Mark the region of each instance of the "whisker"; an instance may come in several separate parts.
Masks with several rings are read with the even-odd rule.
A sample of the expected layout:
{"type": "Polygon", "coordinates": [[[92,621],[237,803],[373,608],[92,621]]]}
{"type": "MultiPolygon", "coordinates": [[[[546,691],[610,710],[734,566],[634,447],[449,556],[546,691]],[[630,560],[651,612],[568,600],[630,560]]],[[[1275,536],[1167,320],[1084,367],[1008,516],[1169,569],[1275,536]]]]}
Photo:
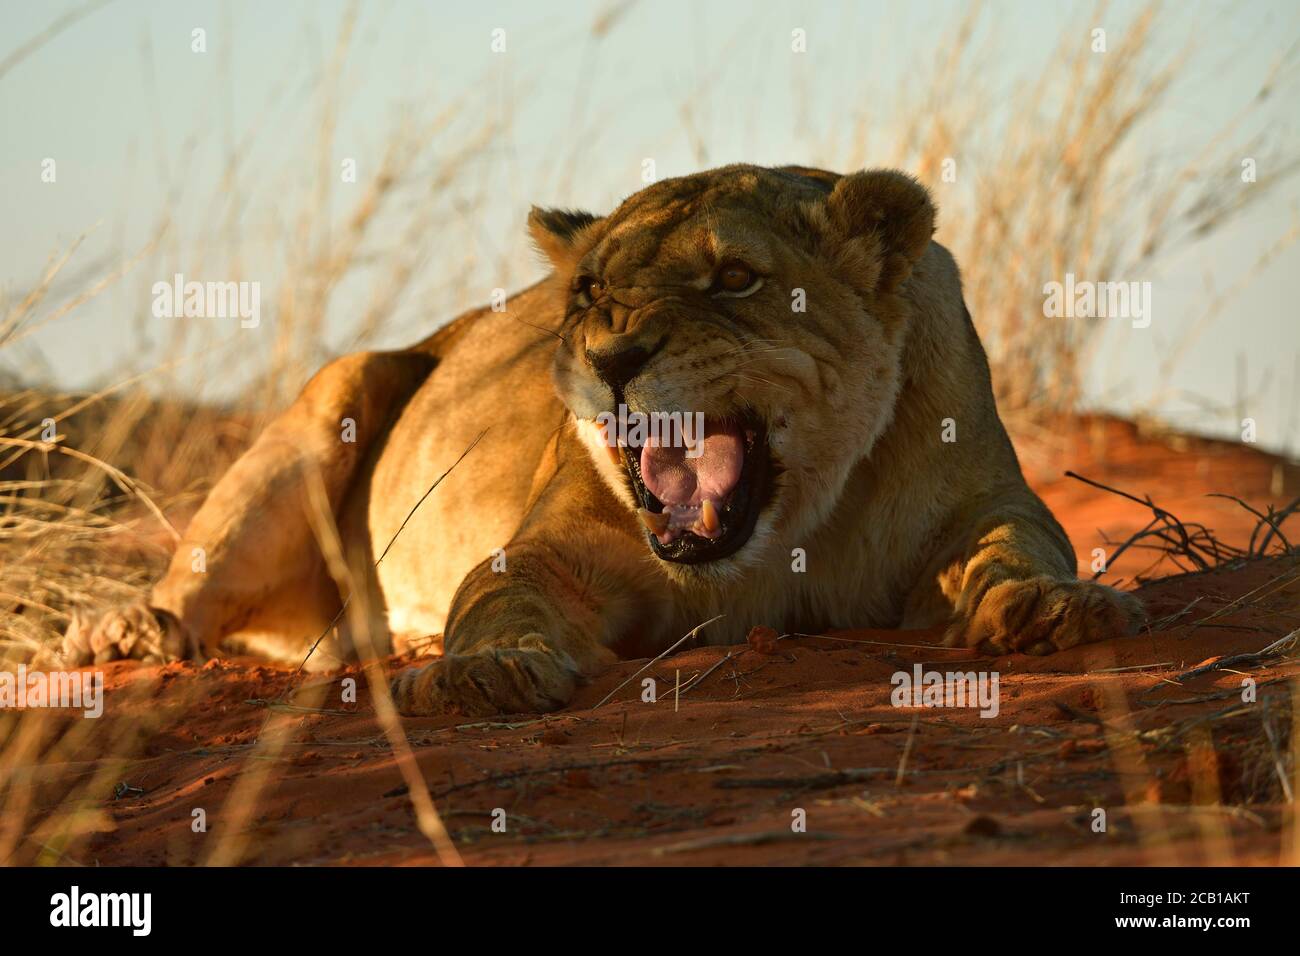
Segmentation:
{"type": "Polygon", "coordinates": [[[738,380],[752,384],[759,383],[767,386],[773,388],[788,392],[793,390],[788,386],[779,384],[765,379],[760,376],[748,375],[733,370],[729,374],[737,378],[738,380]]]}

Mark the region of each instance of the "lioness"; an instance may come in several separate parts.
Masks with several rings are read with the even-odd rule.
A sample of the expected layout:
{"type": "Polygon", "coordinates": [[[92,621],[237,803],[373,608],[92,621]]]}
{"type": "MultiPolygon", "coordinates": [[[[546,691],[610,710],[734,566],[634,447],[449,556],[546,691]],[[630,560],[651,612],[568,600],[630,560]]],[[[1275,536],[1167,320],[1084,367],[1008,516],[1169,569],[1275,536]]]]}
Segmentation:
{"type": "Polygon", "coordinates": [[[329,667],[357,652],[359,625],[377,652],[400,651],[441,633],[444,654],[396,676],[393,695],[404,714],[534,712],[563,707],[579,684],[619,657],[656,655],[701,622],[724,615],[700,633],[710,643],[738,642],[755,623],[808,633],[835,626],[923,627],[947,623],[947,643],[991,653],[1044,653],[1135,631],[1142,611],[1133,596],[1078,579],[1066,533],[1026,484],[994,403],[986,358],[964,303],[952,255],[932,239],[936,212],[924,187],[900,172],[877,170],[841,175],[809,168],[735,165],[650,185],[607,216],[535,207],[528,218],[532,236],[555,270],[500,311],[474,310],[407,351],[350,354],[327,365],[211,491],[146,604],[113,610],[89,627],[74,622],[63,649],[80,660],[243,652],[296,661],[326,632],[310,666],[329,667]],[[596,422],[622,406],[638,414],[701,413],[705,432],[690,444],[619,437],[596,422]],[[340,616],[342,590],[367,613],[340,616]]]}

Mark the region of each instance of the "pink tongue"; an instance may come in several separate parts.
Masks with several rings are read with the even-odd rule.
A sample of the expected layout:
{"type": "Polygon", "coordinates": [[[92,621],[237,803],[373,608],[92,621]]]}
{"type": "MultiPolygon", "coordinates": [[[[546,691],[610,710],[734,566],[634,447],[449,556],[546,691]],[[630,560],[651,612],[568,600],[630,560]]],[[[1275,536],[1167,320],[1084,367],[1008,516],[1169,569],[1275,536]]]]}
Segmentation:
{"type": "Polygon", "coordinates": [[[659,447],[652,437],[641,451],[640,464],[641,475],[647,489],[664,505],[699,505],[706,497],[721,507],[735,487],[740,477],[744,454],[744,439],[742,429],[728,422],[706,421],[702,455],[691,457],[698,450],[681,447],[659,447]]]}

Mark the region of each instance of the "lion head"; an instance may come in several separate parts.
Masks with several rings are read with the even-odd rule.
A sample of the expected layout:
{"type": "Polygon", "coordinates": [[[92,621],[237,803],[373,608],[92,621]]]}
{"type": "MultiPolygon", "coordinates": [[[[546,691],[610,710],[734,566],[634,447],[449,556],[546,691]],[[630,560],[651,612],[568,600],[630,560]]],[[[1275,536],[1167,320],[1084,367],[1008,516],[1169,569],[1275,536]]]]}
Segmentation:
{"type": "Polygon", "coordinates": [[[565,311],[553,370],[556,387],[608,482],[645,525],[649,547],[678,582],[723,581],[771,556],[782,541],[797,540],[827,519],[851,471],[889,425],[900,386],[902,351],[909,311],[898,292],[932,239],[935,211],[923,186],[900,172],[876,170],[842,176],[810,168],[737,165],[651,184],[603,218],[580,212],[534,208],[528,220],[535,241],[552,262],[565,311]],[[652,427],[604,428],[621,411],[652,427]],[[703,423],[703,435],[689,433],[693,420],[703,423]],[[681,426],[656,430],[653,421],[681,426]]]}

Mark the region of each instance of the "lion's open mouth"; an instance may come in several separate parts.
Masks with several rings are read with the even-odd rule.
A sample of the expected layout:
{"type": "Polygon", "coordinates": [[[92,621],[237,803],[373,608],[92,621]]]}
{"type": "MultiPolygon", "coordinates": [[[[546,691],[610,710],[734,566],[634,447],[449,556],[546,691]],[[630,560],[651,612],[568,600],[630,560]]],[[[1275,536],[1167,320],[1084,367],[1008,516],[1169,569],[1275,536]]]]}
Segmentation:
{"type": "Polygon", "coordinates": [[[620,447],[621,458],[653,551],[661,559],[681,563],[702,563],[729,556],[746,543],[753,532],[759,513],[769,498],[772,468],[764,430],[755,422],[708,418],[705,422],[702,453],[692,454],[687,448],[663,446],[650,439],[639,447],[631,444],[620,447]]]}

